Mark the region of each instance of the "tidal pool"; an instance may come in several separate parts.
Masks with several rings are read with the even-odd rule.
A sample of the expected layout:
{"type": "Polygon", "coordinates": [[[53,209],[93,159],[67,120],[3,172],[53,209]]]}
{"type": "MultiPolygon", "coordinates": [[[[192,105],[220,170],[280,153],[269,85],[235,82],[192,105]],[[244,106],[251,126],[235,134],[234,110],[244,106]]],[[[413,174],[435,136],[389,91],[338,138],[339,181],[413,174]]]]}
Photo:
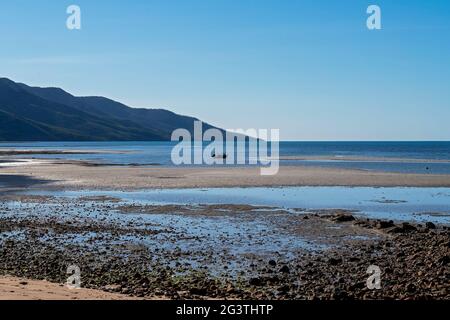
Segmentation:
{"type": "Polygon", "coordinates": [[[356,211],[356,215],[379,219],[389,219],[400,221],[432,222],[446,224],[450,224],[450,188],[377,187],[282,187],[274,188],[257,187],[253,188],[213,188],[191,189],[161,189],[134,191],[53,191],[27,192],[27,194],[33,194],[50,196],[76,198],[90,196],[104,196],[118,198],[125,202],[153,205],[178,204],[192,205],[203,204],[245,204],[259,206],[267,206],[288,209],[316,210],[323,209],[343,209],[356,211]]]}

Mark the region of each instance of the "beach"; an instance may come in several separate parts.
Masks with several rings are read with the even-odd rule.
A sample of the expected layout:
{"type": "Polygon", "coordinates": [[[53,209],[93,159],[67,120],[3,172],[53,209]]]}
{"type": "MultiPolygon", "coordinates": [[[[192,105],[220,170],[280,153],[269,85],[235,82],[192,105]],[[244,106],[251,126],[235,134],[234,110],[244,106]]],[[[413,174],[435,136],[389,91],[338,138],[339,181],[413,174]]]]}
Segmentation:
{"type": "Polygon", "coordinates": [[[0,296],[7,299],[279,299],[449,299],[449,281],[449,176],[444,174],[414,174],[309,166],[282,166],[276,176],[260,176],[258,167],[179,167],[132,165],[110,165],[93,161],[61,159],[32,159],[4,158],[0,176],[0,276],[0,296]],[[82,290],[75,293],[63,287],[69,265],[78,265],[81,271],[82,290]],[[371,265],[381,269],[381,289],[369,289],[367,282],[371,265]]]}
{"type": "Polygon", "coordinates": [[[83,300],[128,300],[132,298],[123,295],[105,292],[106,291],[87,289],[70,289],[61,284],[61,285],[42,280],[35,280],[23,279],[12,277],[0,277],[0,300],[83,300]]]}
{"type": "Polygon", "coordinates": [[[409,174],[334,168],[291,166],[282,166],[277,174],[273,176],[261,176],[259,167],[196,167],[122,166],[95,165],[90,163],[73,161],[37,160],[37,164],[30,163],[19,165],[3,167],[0,182],[9,185],[13,184],[15,176],[26,177],[30,183],[23,184],[29,186],[35,182],[41,183],[50,188],[112,189],[127,190],[153,188],[192,188],[215,187],[288,186],[347,186],[398,187],[402,186],[411,187],[450,187],[449,175],[429,174],[409,174]]]}

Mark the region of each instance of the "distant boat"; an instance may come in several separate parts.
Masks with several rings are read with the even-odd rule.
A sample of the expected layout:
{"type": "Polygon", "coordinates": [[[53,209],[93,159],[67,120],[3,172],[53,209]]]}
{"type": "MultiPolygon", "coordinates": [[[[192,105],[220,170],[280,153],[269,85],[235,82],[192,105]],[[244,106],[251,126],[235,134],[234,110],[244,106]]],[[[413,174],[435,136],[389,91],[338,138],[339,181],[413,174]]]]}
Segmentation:
{"type": "Polygon", "coordinates": [[[227,154],[221,154],[217,155],[214,153],[212,153],[212,158],[226,159],[227,158],[227,154]]]}

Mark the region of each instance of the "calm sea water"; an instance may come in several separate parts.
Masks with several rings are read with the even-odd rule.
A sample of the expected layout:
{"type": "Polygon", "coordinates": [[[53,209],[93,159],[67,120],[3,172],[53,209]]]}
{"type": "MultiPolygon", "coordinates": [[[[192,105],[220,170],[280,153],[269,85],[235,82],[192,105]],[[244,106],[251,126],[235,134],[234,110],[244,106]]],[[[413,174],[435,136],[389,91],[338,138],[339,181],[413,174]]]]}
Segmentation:
{"type": "MultiPolygon", "coordinates": [[[[450,141],[445,142],[280,142],[280,157],[347,157],[370,158],[389,158],[404,159],[404,161],[378,161],[374,159],[363,161],[331,160],[300,160],[290,159],[281,161],[281,165],[294,165],[351,168],[357,169],[409,173],[440,174],[450,174],[450,141]],[[418,161],[413,159],[421,159],[426,161],[418,161]]],[[[60,158],[76,160],[88,160],[106,163],[129,165],[129,164],[173,166],[170,155],[173,147],[176,143],[172,142],[25,142],[23,143],[0,143],[0,148],[56,150],[62,149],[69,150],[111,150],[125,152],[118,154],[107,154],[47,155],[33,155],[28,157],[43,158],[60,158]]]]}

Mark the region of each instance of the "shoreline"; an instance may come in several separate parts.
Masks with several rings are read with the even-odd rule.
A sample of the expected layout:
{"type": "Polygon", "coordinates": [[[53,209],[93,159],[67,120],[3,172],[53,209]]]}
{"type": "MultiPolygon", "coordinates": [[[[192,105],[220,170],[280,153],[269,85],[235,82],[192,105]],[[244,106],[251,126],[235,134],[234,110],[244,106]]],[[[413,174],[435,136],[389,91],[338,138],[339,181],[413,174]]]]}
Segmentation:
{"type": "Polygon", "coordinates": [[[343,169],[308,166],[281,166],[278,173],[273,176],[260,176],[259,167],[177,167],[151,166],[144,167],[128,166],[88,165],[82,161],[38,160],[40,163],[29,163],[25,165],[2,167],[0,177],[0,186],[4,191],[10,188],[32,188],[69,189],[78,190],[82,189],[101,190],[129,190],[186,188],[251,187],[324,186],[349,187],[450,187],[450,175],[438,174],[411,174],[349,169],[343,169]],[[19,178],[24,182],[19,185],[14,181],[19,178]]]}
{"type": "Polygon", "coordinates": [[[94,154],[123,154],[132,153],[135,151],[122,151],[112,150],[90,149],[85,149],[87,150],[79,149],[30,149],[4,148],[0,148],[0,156],[5,156],[28,155],[71,155],[94,154]]]}
{"type": "Polygon", "coordinates": [[[280,156],[279,159],[280,161],[284,160],[303,161],[309,161],[313,162],[318,161],[327,161],[334,162],[332,161],[341,162],[379,162],[408,163],[450,163],[450,160],[441,159],[413,158],[384,157],[377,157],[373,156],[371,157],[367,156],[363,157],[359,156],[280,156]]]}

